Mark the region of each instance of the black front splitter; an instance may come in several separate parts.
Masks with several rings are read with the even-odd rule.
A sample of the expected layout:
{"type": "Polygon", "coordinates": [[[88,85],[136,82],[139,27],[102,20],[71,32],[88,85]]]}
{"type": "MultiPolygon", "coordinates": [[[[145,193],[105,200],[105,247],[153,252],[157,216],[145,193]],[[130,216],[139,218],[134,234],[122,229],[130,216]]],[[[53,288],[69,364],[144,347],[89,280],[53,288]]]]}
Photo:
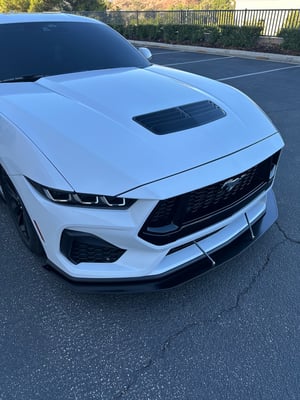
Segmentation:
{"type": "Polygon", "coordinates": [[[278,216],[277,206],[274,194],[271,189],[268,194],[266,213],[256,222],[247,230],[231,242],[218,250],[209,255],[214,259],[215,265],[207,256],[202,256],[177,268],[165,273],[158,275],[133,278],[109,279],[75,279],[63,273],[48,261],[46,268],[54,272],[56,276],[62,277],[66,283],[74,290],[78,292],[91,293],[128,293],[151,292],[161,290],[167,290],[187,282],[216,268],[228,261],[240,253],[252,244],[268,230],[276,220],[278,216]]]}

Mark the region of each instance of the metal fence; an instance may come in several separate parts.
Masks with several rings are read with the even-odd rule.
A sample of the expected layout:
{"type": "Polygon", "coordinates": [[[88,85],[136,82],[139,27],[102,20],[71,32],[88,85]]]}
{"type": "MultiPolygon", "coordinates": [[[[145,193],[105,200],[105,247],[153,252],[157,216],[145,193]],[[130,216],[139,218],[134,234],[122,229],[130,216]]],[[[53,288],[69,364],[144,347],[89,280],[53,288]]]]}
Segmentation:
{"type": "Polygon", "coordinates": [[[226,25],[233,25],[240,26],[247,25],[251,26],[256,25],[262,26],[262,36],[277,36],[282,28],[296,28],[300,29],[300,9],[252,10],[246,9],[244,10],[183,10],[161,11],[128,11],[80,12],[81,15],[89,16],[100,20],[108,24],[115,25],[124,25],[133,24],[137,25],[144,24],[190,24],[211,26],[226,25]]]}

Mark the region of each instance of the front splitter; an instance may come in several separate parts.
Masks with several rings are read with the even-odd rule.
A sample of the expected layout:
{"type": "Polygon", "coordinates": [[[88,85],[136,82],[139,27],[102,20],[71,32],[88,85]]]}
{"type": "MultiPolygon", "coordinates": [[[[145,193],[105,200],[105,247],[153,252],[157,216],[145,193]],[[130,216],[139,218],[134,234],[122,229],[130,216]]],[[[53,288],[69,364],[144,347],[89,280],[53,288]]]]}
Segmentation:
{"type": "Polygon", "coordinates": [[[83,293],[131,293],[152,292],[160,290],[167,290],[185,283],[210,271],[220,266],[242,252],[258,239],[271,227],[278,217],[278,211],[275,196],[271,189],[267,196],[267,205],[265,214],[248,229],[228,244],[218,250],[209,253],[210,258],[204,255],[190,262],[183,264],[179,267],[165,273],[158,275],[132,278],[94,279],[76,279],[65,274],[49,261],[47,263],[45,267],[57,277],[63,278],[65,282],[72,290],[83,293]],[[214,263],[210,262],[213,257],[214,263]]]}

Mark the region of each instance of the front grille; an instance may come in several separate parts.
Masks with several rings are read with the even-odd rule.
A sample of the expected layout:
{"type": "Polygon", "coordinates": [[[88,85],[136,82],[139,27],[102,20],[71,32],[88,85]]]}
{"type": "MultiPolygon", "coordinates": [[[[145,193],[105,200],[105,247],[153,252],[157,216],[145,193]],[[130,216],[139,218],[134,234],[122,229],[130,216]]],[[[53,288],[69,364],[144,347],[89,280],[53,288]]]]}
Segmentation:
{"type": "Polygon", "coordinates": [[[77,264],[82,262],[89,263],[112,263],[119,259],[125,251],[111,244],[96,236],[82,232],[68,230],[64,230],[61,239],[61,251],[72,263],[77,264]]]}
{"type": "Polygon", "coordinates": [[[278,153],[268,159],[250,169],[232,177],[214,184],[188,193],[164,200],[159,202],[146,221],[139,233],[139,237],[151,243],[158,245],[163,245],[198,231],[229,217],[243,207],[271,185],[270,173],[276,164],[279,156],[278,153]]]}

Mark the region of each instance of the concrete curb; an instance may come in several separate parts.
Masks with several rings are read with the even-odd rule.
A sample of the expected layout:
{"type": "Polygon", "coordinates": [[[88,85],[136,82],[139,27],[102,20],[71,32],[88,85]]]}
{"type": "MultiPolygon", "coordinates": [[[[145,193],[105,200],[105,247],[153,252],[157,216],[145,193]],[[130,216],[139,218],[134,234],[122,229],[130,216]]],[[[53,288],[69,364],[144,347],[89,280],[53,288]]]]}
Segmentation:
{"type": "Polygon", "coordinates": [[[279,62],[295,64],[300,64],[300,56],[296,56],[279,54],[272,53],[254,52],[249,51],[228,49],[212,48],[198,46],[182,45],[160,43],[154,42],[142,41],[130,40],[131,43],[137,46],[146,46],[163,48],[172,50],[192,52],[224,56],[230,56],[253,59],[264,60],[279,62]]]}

